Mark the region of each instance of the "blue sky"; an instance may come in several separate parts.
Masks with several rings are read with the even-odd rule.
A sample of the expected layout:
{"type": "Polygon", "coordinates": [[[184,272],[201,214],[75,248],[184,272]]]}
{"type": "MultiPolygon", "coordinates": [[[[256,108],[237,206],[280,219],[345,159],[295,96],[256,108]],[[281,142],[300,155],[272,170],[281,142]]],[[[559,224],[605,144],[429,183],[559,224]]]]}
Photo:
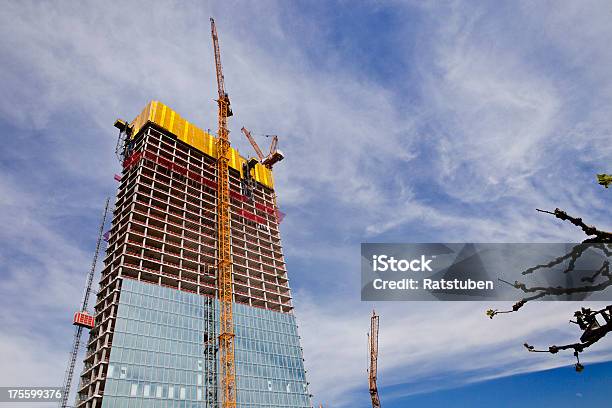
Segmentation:
{"type": "MultiPolygon", "coordinates": [[[[108,8],[94,2],[17,2],[5,4],[0,15],[1,86],[0,215],[0,351],[2,384],[55,384],[62,380],[72,333],[70,318],[80,301],[104,198],[115,193],[115,118],[132,119],[151,99],[159,99],[205,129],[216,127],[215,82],[208,18],[214,16],[218,24],[226,82],[236,115],[231,120],[232,144],[247,155],[252,150],[238,130],[244,125],[258,135],[276,133],[287,158],[274,169],[281,208],[288,214],[281,229],[314,401],[333,407],[367,407],[365,337],[371,305],[359,301],[359,242],[563,242],[583,239],[578,230],[535,212],[534,208],[562,208],[608,230],[612,196],[593,181],[595,172],[611,171],[612,102],[611,5],[605,2],[435,2],[243,2],[128,2],[108,8]]],[[[510,390],[537,381],[550,396],[559,394],[566,383],[580,381],[568,366],[541,373],[571,363],[571,355],[547,356],[524,353],[523,341],[544,345],[574,340],[578,334],[567,322],[578,304],[545,302],[532,305],[522,313],[490,321],[484,317],[485,304],[399,303],[375,305],[381,316],[380,381],[384,406],[477,406],[470,395],[506,389],[509,400],[517,395],[510,390]]],[[[612,361],[612,348],[605,340],[584,355],[587,362],[612,361]]],[[[599,365],[583,378],[610,378],[610,364],[599,365]]],[[[581,399],[591,398],[591,382],[585,381],[581,399]]],[[[525,407],[540,403],[521,400],[525,407]]]]}

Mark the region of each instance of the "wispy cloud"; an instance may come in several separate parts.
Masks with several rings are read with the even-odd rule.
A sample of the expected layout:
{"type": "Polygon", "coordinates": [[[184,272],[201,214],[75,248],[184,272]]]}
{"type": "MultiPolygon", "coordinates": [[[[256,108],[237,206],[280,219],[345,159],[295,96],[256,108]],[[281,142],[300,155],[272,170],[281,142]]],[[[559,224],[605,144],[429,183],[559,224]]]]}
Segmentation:
{"type": "MultiPolygon", "coordinates": [[[[251,149],[238,130],[244,125],[258,135],[276,133],[287,158],[275,171],[280,203],[288,215],[281,228],[292,279],[310,377],[318,398],[338,406],[356,404],[355,392],[364,382],[365,345],[363,329],[369,307],[358,302],[358,243],[363,240],[428,241],[560,241],[581,239],[579,231],[533,212],[535,207],[562,207],[604,226],[609,218],[609,196],[593,183],[594,172],[609,170],[612,92],[607,76],[612,61],[608,50],[612,35],[605,4],[507,5],[500,7],[454,2],[441,5],[414,3],[350,6],[350,17],[338,24],[339,9],[319,5],[311,9],[272,1],[252,5],[243,3],[206,7],[197,2],[152,7],[145,2],[129,2],[113,8],[90,4],[22,2],[7,3],[0,17],[3,61],[0,66],[2,139],[0,189],[2,320],[12,333],[4,350],[19,350],[36,364],[21,368],[23,374],[54,366],[58,382],[64,373],[60,358],[44,350],[69,346],[71,330],[66,321],[78,302],[90,258],[103,197],[114,190],[112,175],[116,170],[112,124],[117,115],[131,120],[150,99],[160,99],[203,127],[215,128],[215,83],[207,19],[214,14],[219,25],[226,81],[236,113],[231,123],[232,143],[246,155],[251,149]],[[54,334],[40,339],[29,334],[45,326],[54,334]],[[25,347],[39,341],[42,347],[25,347]]],[[[527,338],[566,339],[570,332],[555,330],[575,305],[533,305],[543,317],[516,324],[520,317],[488,322],[479,305],[458,305],[450,317],[448,305],[381,305],[385,335],[381,344],[381,379],[393,385],[414,377],[413,389],[426,389],[428,376],[445,373],[445,361],[473,380],[566,362],[534,357],[512,347],[527,338]],[[492,338],[492,326],[505,336],[492,338]]]]}
{"type": "MultiPolygon", "coordinates": [[[[381,315],[380,332],[379,383],[388,404],[398,397],[460,386],[469,383],[526,372],[542,370],[567,365],[575,361],[570,352],[554,356],[528,353],[522,345],[525,341],[544,347],[576,341],[580,331],[568,322],[574,311],[584,305],[571,302],[542,302],[507,318],[489,320],[485,315],[487,304],[467,302],[436,303],[424,302],[406,302],[402,303],[380,303],[375,305],[377,313],[381,315]]],[[[314,381],[312,387],[317,399],[327,406],[368,406],[366,333],[369,327],[369,314],[373,305],[359,304],[342,299],[332,299],[298,293],[297,312],[304,347],[308,354],[306,365],[314,381]],[[343,364],[332,364],[336,360],[343,364]]],[[[584,355],[589,362],[609,360],[612,356],[610,346],[600,344],[584,355]]]]}

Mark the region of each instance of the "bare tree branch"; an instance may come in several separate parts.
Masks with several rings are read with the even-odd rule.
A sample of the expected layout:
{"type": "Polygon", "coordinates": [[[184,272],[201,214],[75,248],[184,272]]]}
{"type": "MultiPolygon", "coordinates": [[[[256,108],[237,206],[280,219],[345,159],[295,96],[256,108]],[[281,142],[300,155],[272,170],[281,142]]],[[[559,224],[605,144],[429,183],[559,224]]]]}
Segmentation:
{"type": "Polygon", "coordinates": [[[538,350],[533,346],[526,343],[524,345],[529,352],[541,352],[555,354],[563,350],[574,349],[574,356],[578,359],[575,367],[578,372],[582,371],[585,367],[580,363],[579,354],[583,351],[600,340],[612,330],[612,304],[603,309],[597,311],[593,311],[587,308],[583,308],[574,314],[577,320],[571,322],[577,324],[583,330],[583,334],[580,338],[580,342],[560,346],[552,345],[546,350],[538,350]]]}
{"type": "MultiPolygon", "coordinates": [[[[580,373],[585,367],[580,363],[579,354],[600,340],[612,331],[612,304],[603,309],[594,311],[585,307],[574,313],[575,321],[570,319],[570,322],[578,325],[583,332],[579,342],[559,346],[553,345],[545,349],[537,349],[525,342],[524,346],[530,352],[534,352],[555,354],[564,350],[573,350],[577,361],[574,368],[580,373]]],[[[574,271],[576,263],[589,247],[601,250],[606,257],[612,256],[612,233],[588,225],[580,218],[571,216],[557,207],[553,212],[539,209],[537,211],[550,214],[563,221],[568,221],[574,225],[581,228],[588,238],[581,243],[573,247],[570,252],[547,263],[526,269],[521,275],[527,275],[541,269],[549,269],[569,260],[568,265],[563,272],[568,273],[574,271]]],[[[600,268],[593,275],[581,278],[582,283],[587,281],[590,285],[573,288],[536,286],[531,288],[519,281],[512,283],[499,279],[503,282],[531,295],[521,299],[513,305],[511,310],[502,311],[490,309],[486,311],[486,315],[492,319],[495,315],[517,312],[529,301],[548,296],[595,292],[602,291],[612,285],[612,275],[610,269],[610,262],[606,259],[600,268]],[[594,281],[604,279],[603,282],[598,283],[594,281]]],[[[612,176],[605,174],[597,174],[598,182],[607,189],[612,182],[612,176]]]]}
{"type": "Polygon", "coordinates": [[[612,275],[610,272],[610,264],[607,260],[603,262],[602,266],[593,276],[582,278],[582,282],[594,283],[595,279],[600,276],[608,279],[598,284],[573,288],[555,287],[527,287],[525,284],[518,281],[511,283],[502,279],[498,279],[502,282],[521,290],[525,293],[531,293],[538,292],[533,295],[523,298],[513,305],[511,310],[507,310],[503,311],[490,309],[486,311],[486,315],[491,319],[498,314],[504,314],[516,312],[524,306],[527,302],[547,296],[556,296],[569,295],[577,293],[581,293],[598,292],[603,290],[612,285],[612,275]]]}
{"type": "Polygon", "coordinates": [[[573,217],[569,215],[564,211],[558,208],[557,208],[552,212],[540,209],[536,209],[537,211],[554,215],[558,218],[564,221],[568,220],[574,225],[580,227],[585,233],[589,238],[582,242],[586,243],[593,242],[599,243],[604,242],[612,242],[612,232],[602,231],[598,230],[596,227],[587,225],[583,222],[582,218],[573,217]]]}
{"type": "Polygon", "coordinates": [[[546,264],[541,264],[534,267],[529,268],[522,272],[523,276],[529,274],[539,269],[546,268],[550,268],[559,264],[568,259],[570,259],[568,266],[564,271],[565,274],[574,270],[576,260],[582,255],[584,251],[593,245],[582,243],[573,247],[571,251],[565,255],[561,256],[546,264]]]}

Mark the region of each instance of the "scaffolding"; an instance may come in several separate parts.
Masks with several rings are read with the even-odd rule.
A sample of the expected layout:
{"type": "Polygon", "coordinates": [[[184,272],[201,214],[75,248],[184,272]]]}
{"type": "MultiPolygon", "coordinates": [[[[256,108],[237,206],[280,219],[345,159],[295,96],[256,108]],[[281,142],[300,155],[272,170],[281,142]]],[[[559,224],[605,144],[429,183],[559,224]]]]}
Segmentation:
{"type": "MultiPolygon", "coordinates": [[[[96,325],[91,331],[85,359],[85,366],[78,389],[77,407],[82,408],[99,408],[105,391],[105,381],[113,339],[114,327],[123,279],[131,279],[172,288],[212,298],[217,298],[216,266],[218,262],[216,209],[217,201],[217,183],[216,158],[187,143],[155,122],[150,121],[141,125],[138,132],[129,138],[129,154],[125,154],[101,278],[95,306],[96,325]]],[[[229,166],[229,225],[231,229],[232,288],[234,302],[284,313],[293,311],[285,261],[281,247],[278,212],[275,203],[274,190],[259,180],[254,183],[251,199],[242,194],[241,188],[243,177],[239,169],[229,166]]],[[[208,387],[207,395],[220,387],[208,387]]]]}

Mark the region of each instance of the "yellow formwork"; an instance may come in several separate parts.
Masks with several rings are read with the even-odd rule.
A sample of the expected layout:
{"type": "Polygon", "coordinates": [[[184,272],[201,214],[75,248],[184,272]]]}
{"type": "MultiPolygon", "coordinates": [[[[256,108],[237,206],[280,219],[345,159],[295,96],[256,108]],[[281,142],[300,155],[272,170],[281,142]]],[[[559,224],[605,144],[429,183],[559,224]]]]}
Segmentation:
{"type": "MultiPolygon", "coordinates": [[[[151,122],[175,135],[178,139],[214,158],[217,158],[215,136],[206,132],[184,119],[176,112],[159,101],[151,101],[137,117],[130,124],[133,128],[132,135],[136,135],[146,123],[151,122]]],[[[274,183],[271,170],[258,163],[254,169],[254,179],[264,185],[270,188],[274,188],[274,183]]],[[[241,157],[236,149],[230,147],[230,153],[229,166],[239,171],[242,178],[242,164],[247,160],[241,157]]]]}

